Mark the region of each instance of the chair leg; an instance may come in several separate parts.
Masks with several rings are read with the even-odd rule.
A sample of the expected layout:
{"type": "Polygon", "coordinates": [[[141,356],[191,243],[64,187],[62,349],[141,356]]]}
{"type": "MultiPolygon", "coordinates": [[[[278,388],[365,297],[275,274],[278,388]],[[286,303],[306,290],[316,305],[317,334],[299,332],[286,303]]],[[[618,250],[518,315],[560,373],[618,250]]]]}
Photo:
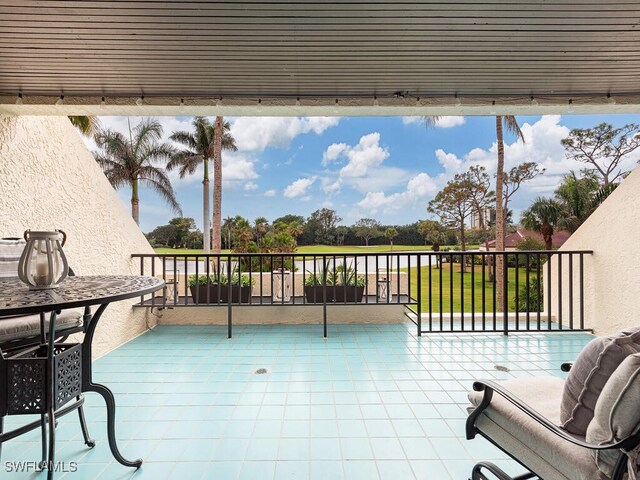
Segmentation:
{"type": "Polygon", "coordinates": [[[529,472],[523,474],[512,478],[496,465],[490,462],[480,462],[475,465],[472,471],[472,475],[470,480],[491,480],[481,471],[484,469],[491,473],[493,477],[497,478],[499,480],[527,480],[537,478],[536,474],[529,472]]]}
{"type": "Polygon", "coordinates": [[[54,408],[50,407],[48,413],[49,435],[48,441],[48,454],[47,465],[48,471],[47,476],[47,480],[53,480],[54,476],[55,464],[55,431],[57,423],[56,421],[54,408]]]}
{"type": "MultiPolygon", "coordinates": [[[[80,424],[84,439],[85,444],[92,449],[95,445],[95,441],[90,437],[87,426],[82,405],[78,409],[78,413],[80,424]]],[[[80,402],[80,395],[76,399],[80,402]]]]}
{"type": "Polygon", "coordinates": [[[47,418],[46,414],[41,414],[40,417],[41,442],[42,456],[42,460],[39,466],[42,471],[46,467],[47,463],[47,418]]]}
{"type": "MultiPolygon", "coordinates": [[[[3,431],[4,423],[4,417],[0,417],[0,434],[2,434],[4,430],[3,431]]],[[[1,459],[2,449],[3,442],[0,442],[0,457],[1,459]]]]}

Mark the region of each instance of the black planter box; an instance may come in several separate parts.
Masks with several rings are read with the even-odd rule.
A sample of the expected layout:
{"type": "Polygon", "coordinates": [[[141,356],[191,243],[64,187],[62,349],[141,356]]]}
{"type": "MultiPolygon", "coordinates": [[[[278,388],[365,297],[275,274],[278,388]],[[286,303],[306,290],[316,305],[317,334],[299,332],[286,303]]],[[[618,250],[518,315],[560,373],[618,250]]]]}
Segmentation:
{"type": "MultiPolygon", "coordinates": [[[[354,303],[362,301],[365,287],[363,286],[340,286],[328,285],[326,288],[326,303],[354,303]]],[[[323,291],[325,287],[322,285],[315,285],[313,286],[305,286],[304,288],[305,298],[307,303],[323,303],[323,291]]]]}
{"type": "MultiPolygon", "coordinates": [[[[305,286],[304,291],[307,304],[308,303],[323,303],[323,292],[325,287],[322,285],[315,285],[313,286],[305,286]]],[[[333,303],[335,300],[335,286],[326,286],[326,303],[333,303]]]]}
{"type": "Polygon", "coordinates": [[[193,286],[189,287],[193,301],[197,304],[206,304],[229,303],[229,293],[231,293],[231,303],[249,303],[252,287],[250,286],[243,287],[235,285],[233,285],[230,290],[228,285],[223,285],[211,284],[213,285],[193,286]]]}
{"type": "Polygon", "coordinates": [[[335,303],[343,303],[345,302],[350,303],[361,302],[363,298],[364,292],[364,286],[335,286],[335,303]]]}

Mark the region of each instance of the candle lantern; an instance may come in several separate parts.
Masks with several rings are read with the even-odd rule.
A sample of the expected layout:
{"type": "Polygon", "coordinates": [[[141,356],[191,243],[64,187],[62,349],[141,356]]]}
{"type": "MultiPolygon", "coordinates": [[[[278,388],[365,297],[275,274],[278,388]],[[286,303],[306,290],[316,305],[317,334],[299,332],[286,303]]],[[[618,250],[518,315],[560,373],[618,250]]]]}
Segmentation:
{"type": "Polygon", "coordinates": [[[377,285],[377,298],[378,302],[386,302],[391,300],[390,281],[386,277],[378,278],[377,285]]]}
{"type": "Polygon", "coordinates": [[[272,297],[275,302],[289,302],[291,299],[291,274],[290,270],[280,269],[272,271],[273,281],[273,286],[272,297]]]}
{"type": "Polygon", "coordinates": [[[21,281],[28,285],[30,290],[48,289],[55,288],[67,277],[69,268],[66,258],[62,249],[66,241],[66,234],[60,230],[51,232],[27,230],[24,234],[26,244],[19,261],[18,268],[18,274],[21,281]]]}

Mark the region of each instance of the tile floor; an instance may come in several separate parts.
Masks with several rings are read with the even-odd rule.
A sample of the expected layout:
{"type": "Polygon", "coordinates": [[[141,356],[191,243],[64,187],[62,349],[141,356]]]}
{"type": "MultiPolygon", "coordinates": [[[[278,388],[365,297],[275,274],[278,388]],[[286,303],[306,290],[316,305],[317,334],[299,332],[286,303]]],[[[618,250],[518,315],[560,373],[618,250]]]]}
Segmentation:
{"type": "MultiPolygon", "coordinates": [[[[106,442],[105,410],[101,398],[88,393],[86,411],[91,435],[98,441],[95,449],[85,448],[75,413],[61,419],[58,431],[58,459],[64,462],[77,461],[77,472],[59,473],[56,478],[70,480],[93,479],[252,479],[368,480],[383,479],[466,480],[476,460],[493,460],[515,474],[520,468],[484,440],[465,441],[466,395],[474,379],[559,374],[560,362],[573,359],[591,337],[586,334],[513,334],[508,337],[480,334],[415,336],[414,325],[390,325],[332,325],[327,340],[321,337],[321,326],[237,326],[232,340],[227,340],[225,327],[161,326],[94,362],[94,379],[112,387],[118,403],[117,437],[125,457],[145,459],[143,467],[136,472],[113,461],[106,442]],[[495,365],[507,366],[509,372],[496,371],[495,365]],[[260,367],[267,369],[267,374],[255,374],[260,367]]],[[[6,461],[39,459],[39,435],[37,431],[4,444],[0,479],[44,479],[46,474],[6,472],[6,461]]],[[[19,418],[9,417],[7,427],[14,426],[19,418]]]]}

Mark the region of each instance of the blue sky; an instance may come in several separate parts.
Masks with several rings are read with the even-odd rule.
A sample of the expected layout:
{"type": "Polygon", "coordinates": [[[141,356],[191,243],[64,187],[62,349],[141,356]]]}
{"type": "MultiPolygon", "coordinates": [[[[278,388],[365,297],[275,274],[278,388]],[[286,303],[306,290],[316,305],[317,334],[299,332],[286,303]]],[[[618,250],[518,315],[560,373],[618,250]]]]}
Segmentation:
{"type": "MultiPolygon", "coordinates": [[[[223,154],[223,217],[239,214],[252,220],[262,215],[271,220],[288,213],[307,216],[316,209],[324,207],[335,209],[348,225],[363,217],[373,217],[386,224],[406,224],[428,217],[426,209],[428,203],[453,175],[475,164],[485,165],[490,172],[494,172],[496,159],[495,117],[443,117],[435,127],[427,129],[418,117],[228,117],[240,151],[223,154]]],[[[593,126],[604,121],[619,126],[639,120],[637,115],[565,115],[561,116],[517,116],[526,139],[525,144],[508,135],[505,140],[506,169],[525,161],[536,161],[547,171],[518,192],[511,203],[516,217],[537,196],[551,194],[564,174],[583,166],[565,158],[560,142],[572,128],[593,126]]],[[[201,228],[202,221],[202,174],[200,170],[192,177],[180,180],[174,172],[171,177],[185,216],[193,217],[201,228]]],[[[142,230],[146,232],[175,216],[157,196],[144,187],[141,192],[140,219],[142,230]]],[[[192,117],[158,117],[167,137],[175,130],[190,128],[192,117]]],[[[100,117],[103,126],[126,131],[127,117],[100,117]]],[[[632,169],[639,157],[635,155],[625,161],[625,168],[632,169]]],[[[130,191],[123,189],[119,193],[128,209],[130,191]]],[[[129,117],[132,125],[140,121],[140,117],[129,117]]]]}

